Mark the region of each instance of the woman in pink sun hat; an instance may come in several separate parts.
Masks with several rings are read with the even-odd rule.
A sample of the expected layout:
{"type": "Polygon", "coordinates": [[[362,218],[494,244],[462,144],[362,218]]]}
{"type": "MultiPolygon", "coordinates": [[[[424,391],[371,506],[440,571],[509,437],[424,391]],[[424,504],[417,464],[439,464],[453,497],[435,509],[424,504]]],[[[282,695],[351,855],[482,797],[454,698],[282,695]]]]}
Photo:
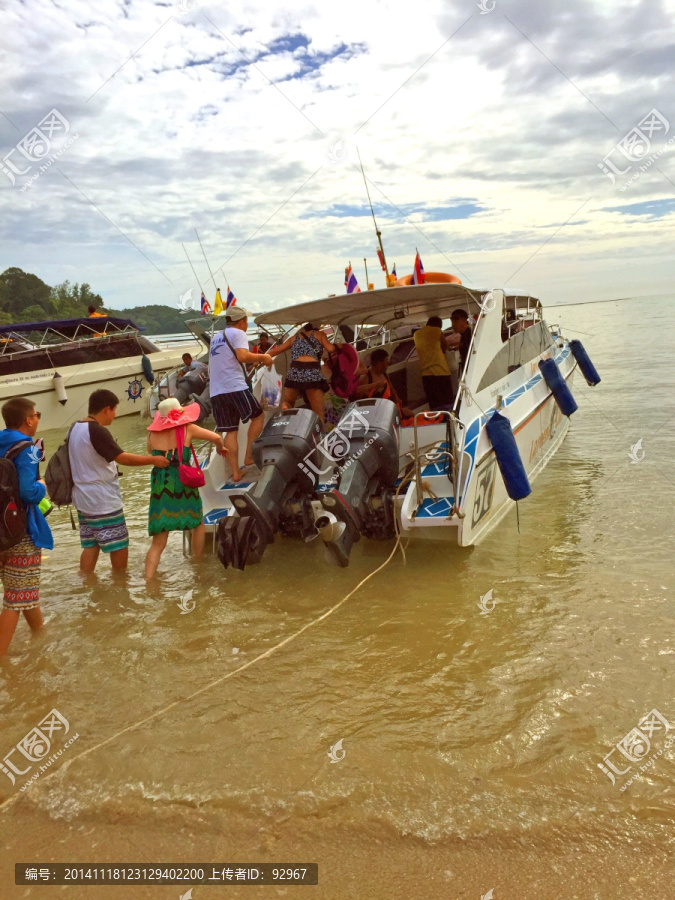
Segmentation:
{"type": "Polygon", "coordinates": [[[221,436],[194,424],[201,414],[199,403],[195,402],[183,408],[176,398],[168,398],[159,404],[153,422],[148,428],[148,452],[155,456],[161,455],[169,458],[169,466],[163,469],[154,468],[151,477],[151,492],[148,529],[153,541],[146,557],[145,570],[146,579],[152,578],[155,574],[170,531],[182,531],[188,529],[192,531],[192,552],[195,557],[202,556],[205,540],[202,504],[198,488],[187,485],[181,480],[179,466],[191,465],[193,454],[192,441],[196,439],[212,442],[223,457],[227,454],[221,436]],[[156,477],[156,473],[161,473],[161,477],[156,477]]]}

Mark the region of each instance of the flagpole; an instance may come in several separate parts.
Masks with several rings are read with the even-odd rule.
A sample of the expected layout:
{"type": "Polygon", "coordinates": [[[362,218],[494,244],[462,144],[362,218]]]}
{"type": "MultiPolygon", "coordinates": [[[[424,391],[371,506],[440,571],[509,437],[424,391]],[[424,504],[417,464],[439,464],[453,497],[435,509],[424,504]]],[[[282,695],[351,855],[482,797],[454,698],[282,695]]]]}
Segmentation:
{"type": "Polygon", "coordinates": [[[210,274],[211,279],[213,282],[215,289],[216,287],[215,280],[210,268],[209,264],[200,239],[196,227],[195,232],[206,263],[210,274]]]}
{"type": "Polygon", "coordinates": [[[377,224],[371,199],[367,181],[364,170],[359,151],[357,146],[357,153],[362,174],[364,181],[375,228],[380,248],[384,262],[386,276],[387,286],[389,286],[389,272],[380,231],[377,224]]]}
{"type": "Polygon", "coordinates": [[[203,294],[203,288],[200,282],[193,265],[192,264],[184,244],[182,244],[184,251],[189,263],[195,277],[200,287],[203,294]]]}
{"type": "Polygon", "coordinates": [[[366,279],[366,290],[368,290],[369,282],[368,278],[368,274],[366,258],[363,258],[365,271],[366,279]]]}

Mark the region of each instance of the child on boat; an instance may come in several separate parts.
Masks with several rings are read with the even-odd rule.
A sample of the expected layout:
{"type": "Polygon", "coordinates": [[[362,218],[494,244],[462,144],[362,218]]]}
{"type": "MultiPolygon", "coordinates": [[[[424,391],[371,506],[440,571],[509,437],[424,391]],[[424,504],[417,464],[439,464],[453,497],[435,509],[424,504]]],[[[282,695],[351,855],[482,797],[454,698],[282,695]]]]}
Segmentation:
{"type": "Polygon", "coordinates": [[[151,579],[155,574],[170,531],[192,530],[192,555],[199,558],[203,553],[205,538],[202,503],[198,488],[188,486],[181,481],[179,465],[190,465],[192,453],[192,441],[196,439],[212,442],[220,455],[226,456],[228,452],[221,436],[194,424],[201,414],[199,404],[195,402],[183,408],[176,398],[168,398],[160,403],[152,423],[148,428],[148,451],[155,457],[166,457],[168,468],[152,470],[148,531],[152,538],[152,543],[146,557],[145,572],[146,578],[151,579]],[[182,456],[178,451],[179,444],[182,448],[182,456]]]}

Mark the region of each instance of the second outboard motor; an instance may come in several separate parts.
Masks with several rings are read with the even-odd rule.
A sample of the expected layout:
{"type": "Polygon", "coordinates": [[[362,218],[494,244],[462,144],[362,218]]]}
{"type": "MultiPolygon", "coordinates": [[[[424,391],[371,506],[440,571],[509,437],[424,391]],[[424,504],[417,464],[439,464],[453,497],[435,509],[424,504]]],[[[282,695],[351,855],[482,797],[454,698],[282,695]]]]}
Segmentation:
{"type": "Polygon", "coordinates": [[[337,488],[320,497],[325,511],[314,520],[316,527],[324,541],[333,561],[343,568],[347,566],[352,545],[360,539],[361,534],[374,539],[390,539],[394,534],[394,502],[395,486],[399,470],[399,410],[392,401],[380,397],[356,401],[347,406],[335,430],[327,436],[332,456],[339,460],[340,472],[337,488]]]}
{"type": "Polygon", "coordinates": [[[254,517],[261,537],[266,543],[272,543],[275,531],[280,530],[286,534],[308,538],[316,534],[311,498],[316,486],[318,454],[316,447],[321,435],[321,423],[319,417],[310,409],[298,408],[279,412],[268,421],[261,435],[252,445],[252,456],[262,474],[256,485],[249,491],[231,495],[233,503],[239,515],[254,517]],[[308,468],[307,461],[312,463],[313,469],[308,468]]]}

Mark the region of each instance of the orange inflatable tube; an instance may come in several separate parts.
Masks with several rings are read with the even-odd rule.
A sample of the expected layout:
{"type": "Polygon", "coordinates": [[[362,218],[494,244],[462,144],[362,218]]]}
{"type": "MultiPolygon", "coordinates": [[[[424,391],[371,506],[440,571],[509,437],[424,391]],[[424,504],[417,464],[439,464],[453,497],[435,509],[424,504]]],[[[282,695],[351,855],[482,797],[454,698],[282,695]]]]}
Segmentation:
{"type": "MultiPolygon", "coordinates": [[[[456,276],[451,274],[439,272],[427,272],[425,275],[425,283],[445,283],[462,284],[461,280],[456,276]]],[[[396,283],[397,286],[406,286],[411,285],[413,276],[410,274],[399,278],[396,283]]]]}

